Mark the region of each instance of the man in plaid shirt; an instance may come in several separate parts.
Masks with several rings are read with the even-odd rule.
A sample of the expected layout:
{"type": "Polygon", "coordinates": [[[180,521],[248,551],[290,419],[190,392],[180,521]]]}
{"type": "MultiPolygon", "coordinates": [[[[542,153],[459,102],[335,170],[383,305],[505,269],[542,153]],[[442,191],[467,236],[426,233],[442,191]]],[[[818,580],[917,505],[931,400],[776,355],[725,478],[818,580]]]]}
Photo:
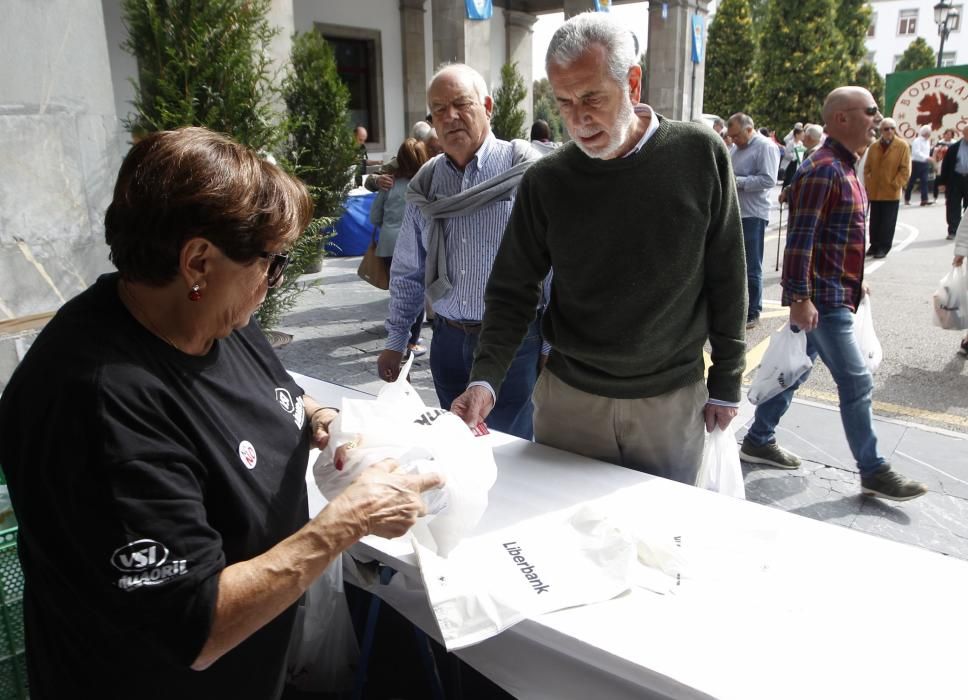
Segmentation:
{"type": "MultiPolygon", "coordinates": [[[[829,139],[801,165],[789,193],[790,215],[782,281],[782,303],[790,307],[790,326],[807,333],[807,352],[814,361],[819,354],[838,386],[841,417],[849,445],[860,472],[863,494],[901,501],[924,495],[928,487],[896,473],[878,451],[872,421],[871,402],[873,381],[853,335],[853,315],[866,289],[864,278],[866,193],[855,174],[856,152],[867,144],[870,131],[882,118],[872,94],[860,87],[838,87],[824,100],[823,115],[829,139]]],[[[795,470],[801,459],[776,444],[775,428],[789,407],[796,389],[809,377],[809,371],[792,386],[757,407],[754,421],[739,453],[744,461],[795,470]]]]}

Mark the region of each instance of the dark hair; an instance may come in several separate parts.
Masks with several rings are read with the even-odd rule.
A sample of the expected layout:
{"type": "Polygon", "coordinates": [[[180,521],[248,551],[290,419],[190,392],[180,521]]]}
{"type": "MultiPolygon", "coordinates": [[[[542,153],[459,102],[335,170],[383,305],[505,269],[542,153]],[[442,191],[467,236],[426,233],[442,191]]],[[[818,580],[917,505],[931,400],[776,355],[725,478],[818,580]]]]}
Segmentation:
{"type": "Polygon", "coordinates": [[[426,146],[423,142],[411,137],[404,140],[397,152],[397,170],[396,175],[401,178],[412,178],[420,168],[429,158],[426,146]]]}
{"type": "Polygon", "coordinates": [[[538,140],[542,141],[551,139],[551,131],[548,123],[544,120],[536,120],[531,127],[530,136],[530,141],[538,140]]]}
{"type": "Polygon", "coordinates": [[[768,128],[764,127],[759,127],[758,131],[761,135],[765,137],[769,137],[770,136],[770,132],[768,128]]]}
{"type": "Polygon", "coordinates": [[[125,278],[149,284],[167,284],[177,273],[181,248],[188,239],[199,236],[211,242],[234,261],[244,263],[253,261],[273,243],[295,241],[312,219],[313,202],[304,183],[227,137],[197,126],[148,134],[131,148],[121,165],[112,201],[105,214],[105,235],[112,261],[125,278]]]}

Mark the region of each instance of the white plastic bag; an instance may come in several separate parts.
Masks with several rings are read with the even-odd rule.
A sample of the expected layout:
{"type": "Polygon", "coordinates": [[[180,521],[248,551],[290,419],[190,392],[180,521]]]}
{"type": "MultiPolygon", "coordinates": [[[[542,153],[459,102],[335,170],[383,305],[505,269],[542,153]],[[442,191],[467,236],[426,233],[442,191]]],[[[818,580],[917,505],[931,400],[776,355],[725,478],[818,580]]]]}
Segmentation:
{"type": "Polygon", "coordinates": [[[854,320],[854,330],[855,338],[868,369],[873,374],[877,370],[883,358],[883,352],[882,347],[874,331],[870,295],[864,295],[857,309],[854,320]]]}
{"type": "Polygon", "coordinates": [[[315,482],[327,499],[334,499],[366,468],[381,460],[391,458],[400,464],[399,471],[421,473],[438,472],[446,478],[445,486],[422,494],[429,513],[412,530],[422,545],[442,556],[447,556],[465,535],[477,525],[487,506],[489,490],[496,479],[497,469],[490,446],[475,436],[459,417],[440,408],[428,408],[406,379],[409,363],[401,372],[398,380],[384,387],[376,399],[343,399],[340,415],[330,424],[330,440],[314,466],[315,482]],[[346,462],[336,465],[336,449],[350,441],[358,443],[357,447],[348,451],[346,462]]]}
{"type": "Polygon", "coordinates": [[[426,592],[445,646],[449,652],[483,641],[523,620],[556,610],[608,600],[630,589],[637,565],[635,542],[624,532],[609,524],[604,510],[584,506],[570,511],[557,511],[529,519],[523,519],[509,526],[468,537],[446,560],[416,543],[415,547],[426,592]]]}
{"type": "Polygon", "coordinates": [[[812,367],[812,362],[806,352],[806,333],[801,331],[794,333],[790,325],[786,324],[771,336],[769,345],[762,359],[755,378],[748,392],[748,399],[752,404],[757,405],[775,396],[794,384],[798,379],[812,367]]]}
{"type": "Polygon", "coordinates": [[[953,266],[946,276],[940,281],[938,289],[933,293],[934,325],[950,330],[963,330],[968,329],[968,272],[964,264],[960,266],[953,266]]]}
{"type": "Polygon", "coordinates": [[[342,559],[338,557],[307,590],[299,606],[288,653],[287,670],[287,683],[303,691],[324,692],[348,691],[352,689],[359,658],[359,649],[343,588],[342,559]]]}
{"type": "Polygon", "coordinates": [[[697,477],[696,486],[701,488],[737,498],[745,499],[745,489],[738,448],[731,425],[724,430],[716,426],[706,441],[704,458],[697,477]]]}

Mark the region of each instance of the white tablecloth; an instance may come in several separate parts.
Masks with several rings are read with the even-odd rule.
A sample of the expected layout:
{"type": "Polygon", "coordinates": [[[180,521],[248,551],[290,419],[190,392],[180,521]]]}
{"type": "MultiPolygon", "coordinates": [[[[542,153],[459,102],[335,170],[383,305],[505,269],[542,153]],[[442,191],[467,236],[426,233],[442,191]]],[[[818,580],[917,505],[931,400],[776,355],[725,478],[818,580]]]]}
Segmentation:
{"type": "MultiPolygon", "coordinates": [[[[487,512],[477,531],[483,533],[531,515],[601,498],[616,510],[683,524],[698,543],[701,583],[665,596],[639,589],[608,602],[560,611],[521,623],[490,640],[456,653],[516,697],[549,699],[733,698],[740,700],[897,698],[934,700],[968,697],[963,640],[968,624],[968,562],[583,458],[500,434],[491,435],[499,471],[487,512]]],[[[378,594],[432,636],[438,633],[425,600],[410,541],[368,537],[352,549],[355,556],[376,558],[401,572],[378,594]]],[[[295,375],[306,391],[325,404],[337,404],[342,395],[362,395],[353,390],[295,375]]]]}

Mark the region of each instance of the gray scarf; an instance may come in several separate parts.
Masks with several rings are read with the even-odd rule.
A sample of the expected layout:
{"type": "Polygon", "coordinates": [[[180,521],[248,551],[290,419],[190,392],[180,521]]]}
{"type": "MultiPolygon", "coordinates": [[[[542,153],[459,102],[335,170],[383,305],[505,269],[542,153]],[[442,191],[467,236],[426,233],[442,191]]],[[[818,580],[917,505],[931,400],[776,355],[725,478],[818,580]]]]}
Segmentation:
{"type": "Polygon", "coordinates": [[[429,225],[428,241],[425,268],[425,286],[427,295],[431,302],[435,302],[447,294],[452,287],[448,274],[443,232],[443,219],[468,215],[494,202],[507,200],[512,197],[524,172],[540,155],[535,152],[527,141],[513,139],[513,164],[511,168],[469,189],[456,194],[431,200],[429,196],[434,173],[438,162],[447,156],[442,155],[431,161],[411,179],[405,199],[417,205],[429,225]]]}

